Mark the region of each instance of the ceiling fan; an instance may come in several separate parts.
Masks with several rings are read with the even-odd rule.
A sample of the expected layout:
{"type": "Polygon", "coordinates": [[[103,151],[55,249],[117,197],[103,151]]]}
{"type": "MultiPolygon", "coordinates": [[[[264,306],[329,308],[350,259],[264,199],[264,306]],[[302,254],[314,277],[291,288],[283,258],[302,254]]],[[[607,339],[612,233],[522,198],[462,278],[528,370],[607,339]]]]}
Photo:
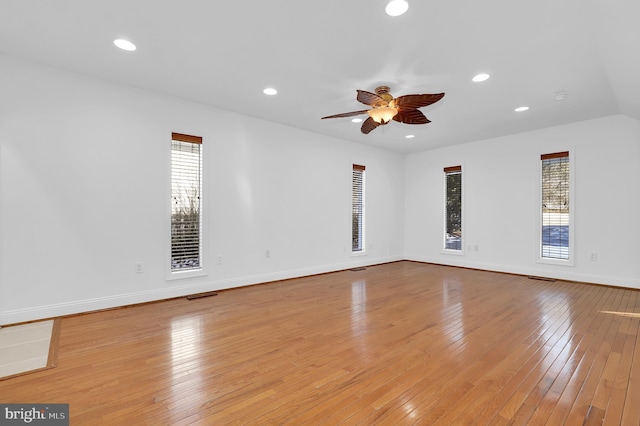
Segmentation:
{"type": "Polygon", "coordinates": [[[322,119],[348,117],[364,114],[370,115],[363,123],[361,127],[361,132],[367,134],[379,126],[388,124],[392,119],[399,122],[407,124],[426,124],[430,122],[426,117],[418,108],[432,104],[438,101],[444,97],[445,93],[433,94],[416,94],[406,95],[395,98],[389,93],[389,87],[385,86],[380,86],[375,89],[375,94],[367,91],[357,90],[357,100],[362,103],[373,107],[372,109],[362,110],[338,114],[322,117],[322,119]]]}

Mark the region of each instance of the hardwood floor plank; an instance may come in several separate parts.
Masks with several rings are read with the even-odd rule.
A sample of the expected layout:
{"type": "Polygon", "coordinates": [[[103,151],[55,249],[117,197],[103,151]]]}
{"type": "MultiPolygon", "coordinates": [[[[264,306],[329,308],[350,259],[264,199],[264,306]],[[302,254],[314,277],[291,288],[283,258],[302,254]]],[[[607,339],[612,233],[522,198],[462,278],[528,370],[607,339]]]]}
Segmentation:
{"type": "MultiPolygon", "coordinates": [[[[546,334],[546,328],[538,333],[537,329],[532,335],[536,340],[528,340],[529,346],[522,345],[530,350],[525,351],[506,368],[502,369],[497,368],[496,374],[504,381],[500,388],[478,416],[479,421],[489,421],[497,410],[503,410],[508,400],[509,396],[519,388],[529,375],[532,363],[536,361],[536,354],[543,350],[547,341],[543,338],[546,334]]],[[[575,316],[574,325],[571,329],[572,334],[567,336],[568,344],[574,346],[588,325],[584,320],[592,317],[586,309],[579,309],[585,307],[589,301],[598,297],[598,293],[576,292],[571,292],[572,298],[571,305],[580,310],[580,314],[575,316]]],[[[512,408],[506,409],[507,417],[510,418],[517,410],[511,401],[512,408]]],[[[564,322],[562,316],[555,318],[559,328],[564,322]]],[[[569,360],[563,369],[571,368],[574,364],[569,360]]],[[[563,386],[557,380],[552,387],[551,392],[554,386],[563,386]]],[[[569,376],[564,372],[560,375],[567,380],[569,376]]],[[[564,303],[561,298],[558,303],[564,303]]],[[[511,356],[516,355],[514,351],[511,356]]]]}
{"type": "MultiPolygon", "coordinates": [[[[554,410],[558,405],[562,394],[571,380],[571,378],[584,354],[580,347],[583,337],[588,329],[592,322],[588,320],[587,316],[594,317],[585,310],[585,314],[574,319],[575,326],[571,336],[559,357],[557,358],[552,367],[553,371],[550,378],[553,382],[547,391],[542,395],[530,420],[531,424],[544,424],[548,421],[554,410]]],[[[567,411],[571,408],[568,406],[567,411]]]]}
{"type": "Polygon", "coordinates": [[[621,424],[627,385],[633,357],[633,350],[635,337],[634,326],[634,322],[637,326],[638,320],[633,318],[628,315],[631,310],[632,313],[636,302],[636,292],[626,291],[623,296],[627,306],[623,306],[620,314],[623,315],[619,329],[612,350],[613,353],[619,356],[619,364],[616,372],[611,384],[612,388],[605,412],[606,416],[603,422],[604,425],[617,425],[621,424]]]}
{"type": "Polygon", "coordinates": [[[584,323],[585,331],[580,331],[579,338],[575,340],[575,350],[570,359],[563,368],[562,375],[550,396],[554,399],[549,403],[556,403],[548,419],[549,424],[558,423],[565,423],[583,387],[585,381],[588,377],[597,345],[600,344],[603,333],[607,331],[609,324],[598,312],[603,304],[610,303],[610,299],[615,296],[615,292],[611,292],[609,288],[602,288],[605,296],[584,311],[590,314],[590,319],[588,323],[584,323]]]}
{"type": "MultiPolygon", "coordinates": [[[[628,312],[633,313],[635,321],[633,329],[635,340],[635,345],[633,349],[633,358],[629,372],[625,371],[618,372],[621,376],[627,375],[626,392],[621,424],[624,425],[631,425],[640,422],[640,404],[634,401],[633,397],[640,394],[640,323],[640,309],[639,305],[640,299],[640,295],[636,295],[638,301],[633,310],[628,307],[628,312]]],[[[605,418],[609,416],[614,414],[605,413],[605,418]]]]}
{"type": "Polygon", "coordinates": [[[189,300],[183,298],[61,318],[57,368],[0,381],[0,402],[69,402],[72,424],[208,425],[213,424],[363,424],[495,425],[508,424],[640,424],[640,407],[634,397],[640,393],[640,291],[561,281],[538,281],[519,276],[412,262],[396,262],[356,271],[345,271],[217,292],[218,296],[189,300]]]}
{"type": "MultiPolygon", "coordinates": [[[[471,409],[466,411],[473,412],[475,406],[478,410],[474,414],[476,421],[483,418],[485,422],[492,416],[485,411],[492,406],[492,412],[501,407],[503,416],[510,418],[520,404],[515,402],[526,397],[525,393],[513,393],[523,383],[531,370],[531,365],[540,364],[540,358],[532,355],[542,350],[549,345],[558,329],[564,330],[562,325],[565,321],[564,317],[551,315],[529,336],[522,336],[523,340],[508,349],[509,355],[504,360],[508,360],[510,356],[516,356],[514,364],[509,364],[504,361],[497,364],[494,370],[485,376],[483,386],[478,386],[474,395],[467,396],[468,401],[461,401],[457,404],[468,404],[471,409]],[[522,360],[517,357],[518,352],[527,349],[522,360]],[[501,398],[500,393],[512,399],[508,402],[501,398]],[[491,394],[492,398],[486,398],[491,394]],[[472,402],[471,398],[476,398],[472,402]]],[[[455,421],[462,422],[467,422],[471,421],[468,414],[460,409],[461,414],[455,421]]],[[[454,421],[452,415],[448,414],[440,421],[444,424],[449,421],[454,421]]],[[[557,309],[560,305],[551,305],[547,303],[547,309],[557,309]]]]}
{"type": "Polygon", "coordinates": [[[618,330],[620,321],[619,316],[604,313],[601,311],[618,311],[621,298],[622,292],[616,292],[609,303],[602,309],[595,314],[606,317],[603,321],[600,329],[596,338],[599,343],[599,347],[591,346],[593,350],[587,353],[591,356],[588,361],[589,370],[582,387],[576,398],[567,418],[567,423],[573,424],[582,423],[590,412],[593,419],[602,407],[593,406],[594,398],[609,356],[611,352],[612,343],[614,332],[618,330]]]}
{"type": "MultiPolygon", "coordinates": [[[[557,346],[559,341],[566,332],[566,318],[561,315],[548,315],[546,322],[540,324],[539,328],[528,336],[520,336],[520,340],[515,341],[505,347],[498,347],[498,352],[502,354],[508,353],[507,357],[502,356],[502,361],[496,363],[496,367],[484,375],[482,383],[474,389],[473,394],[469,395],[463,400],[459,401],[458,405],[468,407],[464,411],[460,410],[456,417],[451,414],[444,418],[444,422],[450,421],[463,422],[479,421],[485,409],[493,404],[497,405],[500,401],[496,394],[502,388],[517,374],[518,369],[525,365],[527,361],[535,359],[530,352],[535,346],[536,350],[541,350],[548,346],[553,345],[557,346]],[[535,336],[536,340],[530,340],[535,336]]],[[[550,312],[562,313],[565,308],[566,303],[561,300],[557,300],[552,304],[547,302],[546,305],[550,312]]],[[[531,319],[524,317],[525,323],[531,319]]]]}

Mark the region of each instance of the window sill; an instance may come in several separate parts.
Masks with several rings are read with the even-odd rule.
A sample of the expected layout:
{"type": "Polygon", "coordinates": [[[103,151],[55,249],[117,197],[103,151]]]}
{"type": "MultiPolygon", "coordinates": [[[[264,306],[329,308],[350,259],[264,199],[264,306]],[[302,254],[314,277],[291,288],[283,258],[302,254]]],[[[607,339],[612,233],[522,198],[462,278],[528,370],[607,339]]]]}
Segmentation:
{"type": "Polygon", "coordinates": [[[464,251],[462,250],[456,250],[444,249],[442,250],[441,250],[440,254],[447,255],[462,256],[464,255],[464,251]]]}
{"type": "Polygon", "coordinates": [[[171,281],[199,277],[207,276],[208,274],[202,269],[198,269],[196,270],[176,271],[172,271],[168,273],[166,277],[166,281],[171,281]]]}
{"type": "Polygon", "coordinates": [[[575,262],[571,259],[564,259],[538,258],[536,262],[536,263],[543,264],[554,265],[566,267],[573,267],[575,262]]]}

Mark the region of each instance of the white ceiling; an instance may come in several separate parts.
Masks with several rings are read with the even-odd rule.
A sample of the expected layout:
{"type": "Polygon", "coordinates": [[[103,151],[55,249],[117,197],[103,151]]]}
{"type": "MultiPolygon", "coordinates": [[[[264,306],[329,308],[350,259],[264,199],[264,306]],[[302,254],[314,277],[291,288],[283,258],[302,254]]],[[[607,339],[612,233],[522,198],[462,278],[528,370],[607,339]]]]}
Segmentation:
{"type": "Polygon", "coordinates": [[[410,0],[407,14],[392,19],[383,12],[388,0],[270,0],[221,1],[203,0],[164,1],[154,0],[2,0],[0,7],[0,53],[157,92],[344,139],[407,153],[620,113],[640,120],[640,2],[636,0],[534,0],[440,1],[410,0]],[[368,108],[356,101],[356,89],[372,91],[380,84],[390,85],[392,95],[446,92],[444,100],[421,109],[433,123],[415,126],[393,122],[365,136],[349,118],[321,120],[323,116],[368,108]],[[111,41],[126,37],[139,47],[134,53],[118,50],[111,41]],[[485,83],[471,83],[471,78],[480,71],[492,74],[485,83]],[[275,87],[280,93],[270,98],[261,92],[267,86],[275,87]],[[558,91],[568,92],[564,102],[553,99],[558,91]],[[530,105],[528,112],[515,113],[515,106],[530,105]],[[415,139],[404,139],[405,134],[415,134],[415,139]]]}

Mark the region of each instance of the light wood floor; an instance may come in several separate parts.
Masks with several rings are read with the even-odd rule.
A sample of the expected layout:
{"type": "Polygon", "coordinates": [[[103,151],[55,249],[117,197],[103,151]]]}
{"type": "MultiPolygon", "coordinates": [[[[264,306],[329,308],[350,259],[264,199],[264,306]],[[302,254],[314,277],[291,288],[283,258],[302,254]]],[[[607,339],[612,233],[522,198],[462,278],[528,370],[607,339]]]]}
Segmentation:
{"type": "Polygon", "coordinates": [[[0,402],[70,403],[71,424],[150,425],[223,424],[386,424],[393,425],[522,424],[579,425],[585,424],[640,425],[640,292],[578,283],[536,281],[524,277],[409,262],[397,262],[357,272],[347,271],[219,292],[217,296],[193,300],[179,299],[71,317],[62,320],[57,368],[0,381],[0,402]]]}

